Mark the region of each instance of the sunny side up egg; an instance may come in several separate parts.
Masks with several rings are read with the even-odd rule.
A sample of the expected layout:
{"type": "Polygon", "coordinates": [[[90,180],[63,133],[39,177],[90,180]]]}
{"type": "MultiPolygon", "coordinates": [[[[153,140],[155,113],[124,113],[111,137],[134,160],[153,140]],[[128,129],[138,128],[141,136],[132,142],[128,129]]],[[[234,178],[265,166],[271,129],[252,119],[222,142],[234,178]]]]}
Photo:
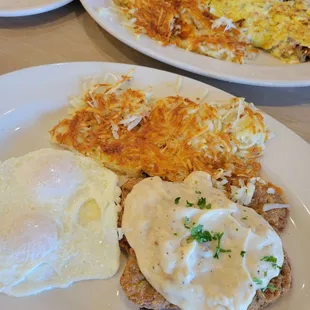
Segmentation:
{"type": "Polygon", "coordinates": [[[0,164],[0,292],[13,296],[25,296],[38,293],[51,288],[64,288],[77,281],[92,279],[105,279],[114,275],[119,267],[120,252],[118,242],[117,220],[118,206],[121,191],[117,185],[118,177],[111,171],[101,166],[91,159],[64,150],[42,149],[17,158],[12,158],[0,164]]]}

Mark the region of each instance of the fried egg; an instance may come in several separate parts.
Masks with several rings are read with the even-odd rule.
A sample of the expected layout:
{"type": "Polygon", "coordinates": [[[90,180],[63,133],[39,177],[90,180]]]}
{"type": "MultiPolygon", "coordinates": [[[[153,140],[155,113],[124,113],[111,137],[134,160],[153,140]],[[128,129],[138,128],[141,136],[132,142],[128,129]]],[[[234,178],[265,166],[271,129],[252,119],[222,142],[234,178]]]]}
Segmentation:
{"type": "Polygon", "coordinates": [[[105,279],[114,275],[118,270],[120,253],[118,244],[117,217],[120,189],[117,185],[118,177],[111,171],[101,166],[91,159],[64,150],[42,149],[17,158],[12,158],[0,164],[0,292],[13,296],[21,297],[38,293],[53,288],[64,288],[77,281],[93,279],[105,279]]]}

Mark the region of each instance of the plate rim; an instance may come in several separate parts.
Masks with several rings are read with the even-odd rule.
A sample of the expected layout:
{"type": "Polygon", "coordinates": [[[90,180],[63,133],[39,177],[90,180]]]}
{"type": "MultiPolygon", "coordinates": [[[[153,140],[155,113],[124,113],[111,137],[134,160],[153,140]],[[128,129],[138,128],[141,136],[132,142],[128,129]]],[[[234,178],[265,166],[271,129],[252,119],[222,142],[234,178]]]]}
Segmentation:
{"type": "MultiPolygon", "coordinates": [[[[201,60],[206,59],[207,62],[215,66],[225,63],[224,66],[228,72],[224,75],[220,70],[206,71],[195,65],[187,64],[181,61],[176,58],[174,59],[153,51],[152,47],[145,47],[144,44],[137,44],[137,41],[129,31],[125,35],[120,33],[112,27],[110,27],[108,22],[105,22],[105,19],[100,17],[99,13],[92,7],[88,4],[90,0],[80,0],[80,1],[84,8],[96,23],[111,35],[123,43],[139,52],[166,64],[203,76],[225,81],[248,85],[272,87],[303,87],[310,86],[310,63],[294,64],[282,65],[274,66],[273,70],[269,70],[271,66],[266,65],[244,64],[242,65],[220,60],[205,56],[193,53],[197,57],[201,57],[201,60]],[[294,66],[294,76],[289,79],[282,79],[282,76],[288,76],[292,74],[291,66],[294,66]],[[306,77],[301,79],[299,78],[301,70],[306,77]],[[233,72],[242,71],[242,75],[240,77],[233,72]],[[265,72],[263,73],[258,70],[254,70],[258,67],[265,72]],[[301,65],[302,66],[307,68],[300,70],[301,65]],[[276,72],[280,67],[280,73],[276,72]]],[[[169,46],[167,47],[158,47],[161,48],[173,48],[173,46],[169,46]]],[[[146,38],[150,42],[154,42],[151,38],[146,38]]],[[[178,48],[177,49],[187,53],[189,53],[178,48]]]]}
{"type": "Polygon", "coordinates": [[[30,8],[13,9],[9,9],[5,10],[0,9],[0,17],[20,17],[36,15],[54,10],[66,5],[75,0],[57,0],[59,1],[54,1],[48,4],[41,6],[34,6],[30,8]]]}

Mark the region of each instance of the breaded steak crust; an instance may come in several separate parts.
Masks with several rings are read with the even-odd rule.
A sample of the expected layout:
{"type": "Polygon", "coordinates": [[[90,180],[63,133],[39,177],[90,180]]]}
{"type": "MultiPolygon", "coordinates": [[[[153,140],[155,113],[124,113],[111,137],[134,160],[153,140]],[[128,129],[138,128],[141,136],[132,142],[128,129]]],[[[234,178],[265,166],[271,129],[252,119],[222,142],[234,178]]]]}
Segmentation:
{"type": "Polygon", "coordinates": [[[275,209],[265,212],[264,213],[263,208],[264,204],[274,204],[276,203],[281,204],[285,203],[280,195],[276,190],[275,194],[267,194],[268,185],[264,185],[257,182],[255,192],[253,196],[252,200],[248,207],[250,207],[256,211],[259,214],[265,218],[269,223],[278,233],[282,231],[285,227],[287,219],[290,211],[286,208],[280,209],[275,209]]]}
{"type": "MultiPolygon", "coordinates": [[[[180,309],[176,306],[171,304],[160,294],[152,287],[141,272],[139,268],[136,256],[134,251],[131,247],[129,250],[129,254],[127,263],[120,281],[122,287],[125,293],[130,300],[142,308],[158,310],[165,310],[180,309]]],[[[284,263],[281,272],[279,276],[271,280],[270,284],[272,284],[279,289],[272,291],[268,289],[265,292],[258,290],[248,310],[257,310],[263,308],[276,301],[285,293],[291,288],[292,282],[291,267],[287,255],[285,255],[284,263]]]]}

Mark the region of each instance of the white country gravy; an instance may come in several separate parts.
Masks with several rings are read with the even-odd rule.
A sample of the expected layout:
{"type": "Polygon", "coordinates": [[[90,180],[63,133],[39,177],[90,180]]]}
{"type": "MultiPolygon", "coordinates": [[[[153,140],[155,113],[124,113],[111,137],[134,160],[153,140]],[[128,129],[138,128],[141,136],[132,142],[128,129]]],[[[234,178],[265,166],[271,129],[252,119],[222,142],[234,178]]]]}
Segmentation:
{"type": "Polygon", "coordinates": [[[123,230],[130,245],[135,251],[140,269],[151,285],[170,302],[184,309],[207,310],[246,309],[251,303],[257,289],[262,289],[266,287],[271,279],[278,276],[284,259],[281,239],[268,223],[252,209],[238,205],[228,199],[223,191],[213,188],[209,175],[204,172],[194,172],[182,183],[174,183],[162,181],[159,177],[148,178],[135,185],[133,189],[126,199],[122,225],[123,230]]]}

